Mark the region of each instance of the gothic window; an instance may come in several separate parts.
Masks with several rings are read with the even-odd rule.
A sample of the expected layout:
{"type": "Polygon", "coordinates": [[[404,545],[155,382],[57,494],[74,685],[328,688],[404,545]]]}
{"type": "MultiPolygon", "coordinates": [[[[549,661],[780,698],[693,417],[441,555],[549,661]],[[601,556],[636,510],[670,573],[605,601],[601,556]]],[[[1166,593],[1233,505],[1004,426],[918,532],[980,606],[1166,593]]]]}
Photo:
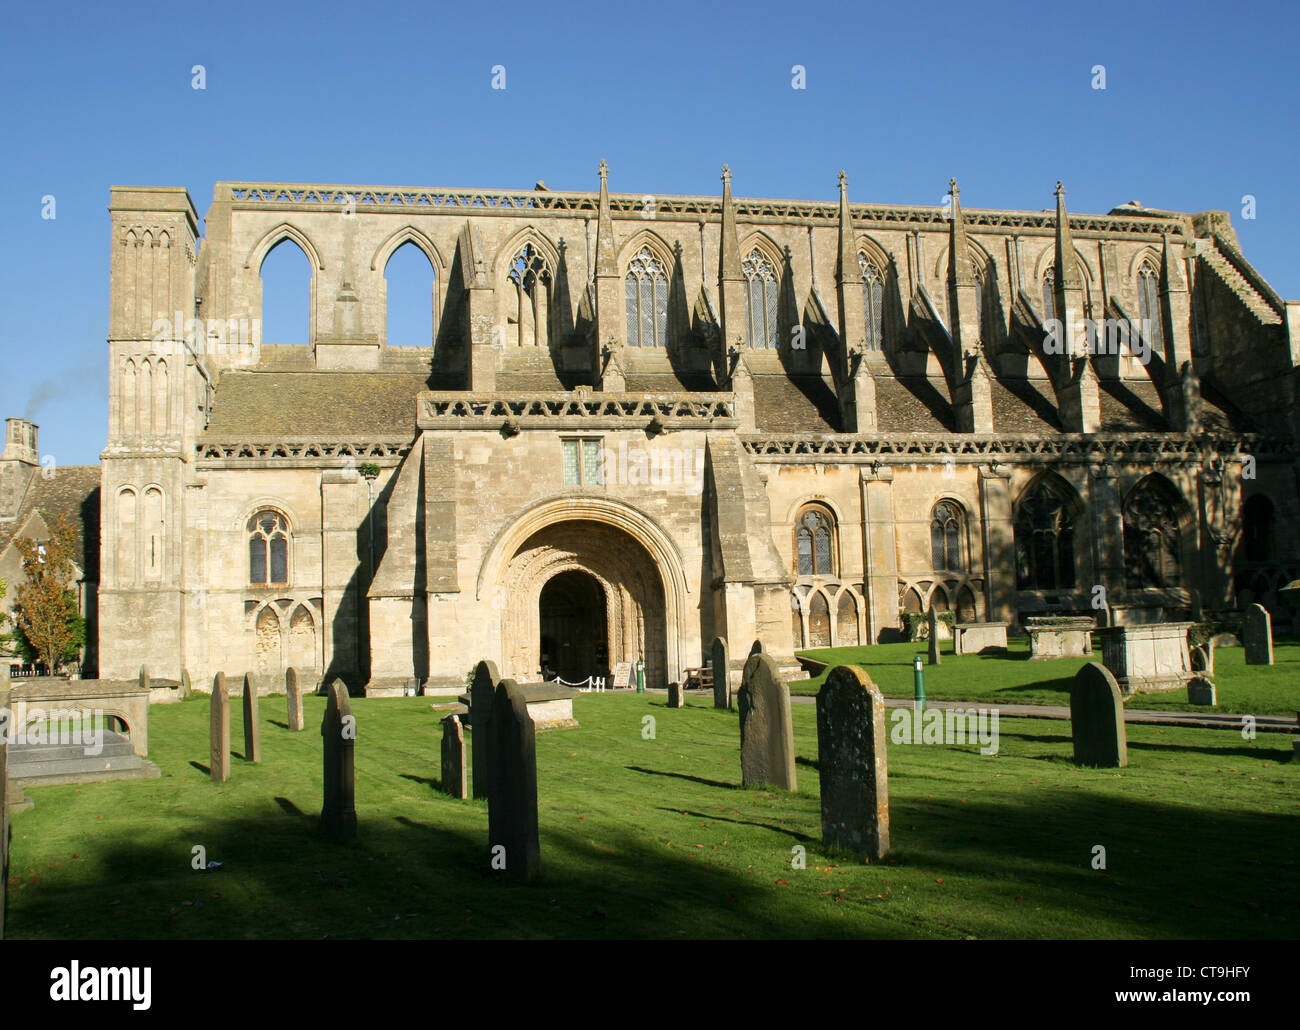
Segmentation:
{"type": "Polygon", "coordinates": [[[601,484],[600,439],[568,439],[562,440],[564,481],[565,486],[596,485],[601,484]]]}
{"type": "Polygon", "coordinates": [[[249,581],[251,585],[288,585],[288,527],[284,516],[273,510],[268,509],[257,512],[248,522],[249,544],[249,581]]]}
{"type": "Polygon", "coordinates": [[[1016,510],[1014,525],[1018,588],[1025,590],[1071,589],[1075,583],[1074,531],[1072,501],[1065,489],[1049,480],[1039,479],[1026,490],[1016,510]]]}
{"type": "Polygon", "coordinates": [[[1137,279],[1139,316],[1142,321],[1142,333],[1152,348],[1153,353],[1163,354],[1162,331],[1162,320],[1159,295],[1159,276],[1158,271],[1150,259],[1145,259],[1139,269],[1137,279]]]}
{"type": "Polygon", "coordinates": [[[932,512],[931,529],[932,559],[934,570],[965,571],[964,527],[964,514],[960,505],[950,500],[944,500],[936,504],[932,512]]]}
{"type": "Polygon", "coordinates": [[[1249,498],[1245,503],[1243,510],[1243,542],[1246,562],[1265,562],[1271,559],[1273,548],[1274,508],[1270,499],[1266,495],[1258,494],[1249,498]]]}
{"type": "Polygon", "coordinates": [[[796,520],[795,539],[798,575],[814,575],[824,577],[834,577],[835,571],[833,557],[833,522],[830,514],[820,507],[814,507],[803,510],[796,520]]]}
{"type": "Polygon", "coordinates": [[[267,345],[291,344],[302,345],[310,343],[312,264],[306,253],[295,240],[285,237],[276,243],[265,256],[260,269],[262,292],[261,339],[267,345]]]}
{"type": "Polygon", "coordinates": [[[884,280],[878,268],[865,254],[859,252],[858,261],[863,281],[863,292],[866,334],[866,350],[883,350],[883,334],[882,319],[884,288],[884,280]]]}
{"type": "Polygon", "coordinates": [[[145,578],[155,580],[163,578],[164,540],[164,513],[163,494],[156,488],[150,488],[144,492],[144,570],[145,578]]]}
{"type": "Polygon", "coordinates": [[[648,247],[642,247],[630,264],[625,281],[626,294],[627,341],[630,346],[649,347],[666,347],[668,343],[668,281],[663,265],[651,252],[648,247]]]}
{"type": "Polygon", "coordinates": [[[1177,586],[1180,581],[1180,559],[1178,501],[1172,488],[1159,479],[1148,477],[1136,486],[1126,498],[1123,509],[1123,536],[1127,584],[1128,588],[1164,587],[1177,586]]]}
{"type": "Polygon", "coordinates": [[[430,347],[434,345],[436,327],[437,283],[432,261],[424,250],[412,240],[406,240],[391,253],[384,267],[386,315],[386,346],[403,346],[430,347]]]}
{"type": "Polygon", "coordinates": [[[517,328],[517,341],[520,345],[544,347],[549,344],[549,296],[550,274],[544,259],[532,244],[526,244],[516,255],[509,265],[508,278],[514,289],[515,313],[513,320],[517,328]]]}
{"type": "Polygon", "coordinates": [[[1051,320],[1056,318],[1055,284],[1055,268],[1050,266],[1043,277],[1043,293],[1044,315],[1045,320],[1051,320]]]}
{"type": "Polygon", "coordinates": [[[778,310],[778,282],[773,264],[755,247],[742,263],[742,270],[745,277],[745,286],[748,338],[749,347],[757,349],[775,349],[779,342],[777,318],[778,310]]]}

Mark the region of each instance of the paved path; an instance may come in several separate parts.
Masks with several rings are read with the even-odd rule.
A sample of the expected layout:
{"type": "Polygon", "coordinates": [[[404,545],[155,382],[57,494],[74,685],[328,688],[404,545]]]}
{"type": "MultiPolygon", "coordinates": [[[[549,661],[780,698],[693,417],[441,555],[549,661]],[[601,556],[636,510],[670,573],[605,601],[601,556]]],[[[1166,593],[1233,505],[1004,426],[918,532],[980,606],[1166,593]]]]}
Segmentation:
{"type": "MultiPolygon", "coordinates": [[[[1125,723],[1241,731],[1243,718],[1240,714],[1132,709],[1125,708],[1125,723]]],[[[967,710],[980,707],[997,708],[1000,718],[1037,718],[1066,720],[1070,718],[1069,706],[1032,704],[990,704],[988,700],[972,701],[951,701],[927,700],[927,707],[940,710],[956,709],[967,710]]],[[[1300,734],[1300,718],[1259,715],[1254,717],[1256,732],[1276,732],[1300,734]]],[[[886,698],[885,703],[888,708],[910,707],[914,704],[910,699],[886,698]]],[[[815,704],[815,697],[804,695],[791,695],[792,703],[815,704]]],[[[687,697],[705,696],[706,692],[688,692],[687,697]]],[[[666,694],[666,691],[648,690],[647,693],[666,694]]]]}

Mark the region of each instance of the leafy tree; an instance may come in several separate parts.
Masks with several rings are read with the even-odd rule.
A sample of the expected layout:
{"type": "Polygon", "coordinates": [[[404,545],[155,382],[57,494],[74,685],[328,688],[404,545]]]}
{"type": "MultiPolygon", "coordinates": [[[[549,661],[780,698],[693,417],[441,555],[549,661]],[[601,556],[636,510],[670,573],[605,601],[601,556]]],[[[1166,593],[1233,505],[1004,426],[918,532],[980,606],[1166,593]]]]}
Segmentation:
{"type": "Polygon", "coordinates": [[[27,537],[14,540],[22,559],[25,580],[19,584],[16,595],[15,616],[18,631],[16,643],[25,660],[42,662],[52,672],[65,661],[76,658],[85,640],[85,621],[78,611],[77,595],[73,585],[75,577],[75,531],[67,515],[60,515],[51,528],[50,538],[43,543],[27,537]]]}

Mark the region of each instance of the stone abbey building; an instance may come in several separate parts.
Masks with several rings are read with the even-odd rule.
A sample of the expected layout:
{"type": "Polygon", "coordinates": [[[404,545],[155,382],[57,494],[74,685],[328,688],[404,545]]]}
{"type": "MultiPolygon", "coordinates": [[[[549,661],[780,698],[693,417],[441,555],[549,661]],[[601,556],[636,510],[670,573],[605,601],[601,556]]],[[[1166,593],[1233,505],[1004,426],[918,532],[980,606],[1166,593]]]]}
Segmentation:
{"type": "Polygon", "coordinates": [[[1089,610],[1100,585],[1108,602],[1184,614],[1196,589],[1208,608],[1265,598],[1297,573],[1295,411],[1300,305],[1283,302],[1240,253],[1228,216],[1119,207],[1104,215],[1069,215],[1059,183],[1053,211],[964,210],[954,181],[945,207],[852,205],[841,174],[838,203],[737,199],[724,168],[721,197],[611,195],[602,163],[599,192],[452,190],[220,183],[204,223],[183,188],[112,188],[109,428],[102,463],[98,589],[99,674],[106,678],[191,675],[201,685],[217,671],[341,676],[354,692],[459,687],[481,657],[523,682],[556,672],[570,682],[641,657],[651,687],[679,678],[723,635],[739,660],[757,637],[786,665],[797,648],[893,640],[907,612],[954,608],[960,621],[1012,621],[1034,612],[1089,610]],[[311,267],[309,345],[262,346],[262,262],[275,246],[300,247],[311,267]],[[426,348],[387,345],[385,265],[406,245],[429,258],[434,330],[426,348]]]}

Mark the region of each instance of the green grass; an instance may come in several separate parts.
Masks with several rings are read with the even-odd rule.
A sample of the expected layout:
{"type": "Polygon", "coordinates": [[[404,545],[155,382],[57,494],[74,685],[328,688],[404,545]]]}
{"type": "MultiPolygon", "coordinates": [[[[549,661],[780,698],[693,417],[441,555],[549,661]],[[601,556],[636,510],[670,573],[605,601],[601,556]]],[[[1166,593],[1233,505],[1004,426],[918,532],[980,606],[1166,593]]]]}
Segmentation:
{"type": "MultiPolygon", "coordinates": [[[[1068,705],[1070,685],[1078,669],[1089,660],[1102,660],[1099,643],[1092,658],[1069,658],[1030,661],[1027,639],[1012,637],[1007,655],[951,655],[948,640],[939,667],[925,666],[926,697],[938,700],[969,700],[987,703],[1068,705]]],[[[1291,639],[1276,643],[1274,666],[1246,666],[1243,648],[1218,648],[1215,652],[1215,675],[1219,704],[1211,708],[1189,706],[1186,690],[1141,694],[1128,698],[1127,705],[1135,708],[1209,711],[1295,717],[1300,705],[1300,642],[1291,639]]],[[[912,662],[914,654],[926,654],[927,643],[908,643],[810,650],[799,653],[833,665],[856,664],[865,668],[886,697],[912,697],[914,693],[912,662]]],[[[792,694],[816,695],[825,677],[824,673],[814,678],[790,683],[792,694]]]]}
{"type": "MultiPolygon", "coordinates": [[[[206,698],[151,709],[151,741],[162,779],[33,789],[36,807],[14,818],[7,931],[14,938],[881,937],[1293,937],[1298,929],[1295,842],[1300,832],[1300,766],[1291,761],[1290,736],[1135,726],[1129,729],[1130,767],[1103,771],[1073,767],[1068,723],[1003,719],[999,755],[985,758],[974,748],[889,744],[893,852],[880,865],[825,855],[820,845],[815,708],[794,704],[800,793],[739,788],[738,718],[694,696],[685,710],[671,710],[655,695],[582,695],[575,704],[581,727],[537,736],[543,877],[529,886],[489,878],[486,803],[455,801],[437,792],[439,722],[427,699],[355,700],[358,839],[330,844],[317,835],[321,783],[319,732],[288,732],[279,698],[263,700],[263,762],[256,767],[235,759],[232,781],[214,786],[202,770],[208,752],[206,698]],[[191,870],[193,846],[224,865],[213,872],[191,870]],[[1090,867],[1095,844],[1107,848],[1106,871],[1090,867]],[[807,848],[807,869],[791,868],[794,846],[807,848]],[[646,714],[656,718],[655,739],[641,736],[646,714]]],[[[318,724],[324,701],[308,698],[308,720],[318,724]]]]}

